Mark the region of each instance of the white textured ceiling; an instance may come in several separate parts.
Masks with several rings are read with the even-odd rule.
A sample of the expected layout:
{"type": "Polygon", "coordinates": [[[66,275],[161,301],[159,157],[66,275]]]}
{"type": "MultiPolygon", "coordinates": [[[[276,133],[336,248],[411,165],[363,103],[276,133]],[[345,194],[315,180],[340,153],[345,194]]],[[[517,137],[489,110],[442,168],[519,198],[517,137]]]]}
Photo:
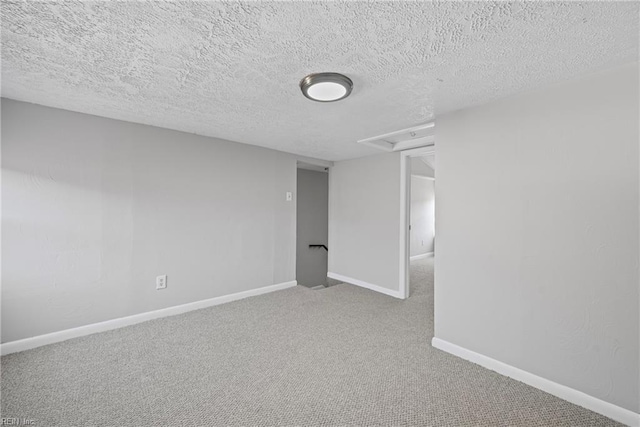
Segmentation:
{"type": "Polygon", "coordinates": [[[263,146],[327,160],[339,160],[374,153],[375,149],[357,144],[357,140],[424,123],[440,113],[475,105],[551,82],[638,60],[638,2],[598,3],[382,2],[229,2],[2,2],[2,95],[9,98],[263,146]],[[326,71],[343,72],[355,82],[351,97],[336,103],[316,103],[308,100],[299,92],[298,83],[305,74],[326,71]]]}

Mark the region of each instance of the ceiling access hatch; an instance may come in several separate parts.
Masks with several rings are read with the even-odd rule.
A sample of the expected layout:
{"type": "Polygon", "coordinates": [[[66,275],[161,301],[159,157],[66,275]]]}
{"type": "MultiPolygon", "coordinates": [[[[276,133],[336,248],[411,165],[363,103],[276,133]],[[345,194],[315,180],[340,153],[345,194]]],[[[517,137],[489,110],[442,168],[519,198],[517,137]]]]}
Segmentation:
{"type": "Polygon", "coordinates": [[[371,146],[387,152],[398,151],[425,146],[434,145],[435,140],[434,136],[435,126],[435,121],[418,126],[359,140],[358,143],[371,146]]]}

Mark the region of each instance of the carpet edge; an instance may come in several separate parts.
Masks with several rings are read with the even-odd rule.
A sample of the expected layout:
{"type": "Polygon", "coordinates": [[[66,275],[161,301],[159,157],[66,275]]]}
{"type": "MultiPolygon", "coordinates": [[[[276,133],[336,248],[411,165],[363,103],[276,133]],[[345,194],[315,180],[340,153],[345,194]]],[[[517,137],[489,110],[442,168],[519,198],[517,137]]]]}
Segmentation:
{"type": "Polygon", "coordinates": [[[256,296],[297,286],[297,281],[293,280],[263,287],[193,302],[127,316],[46,334],[8,342],[0,344],[0,354],[4,355],[19,352],[92,334],[116,329],[160,318],[177,315],[242,299],[249,297],[256,296]]]}
{"type": "Polygon", "coordinates": [[[640,427],[640,414],[605,401],[569,387],[544,378],[465,348],[433,336],[432,346],[438,349],[471,362],[498,373],[526,384],[569,402],[587,409],[632,427],[640,427]]]}

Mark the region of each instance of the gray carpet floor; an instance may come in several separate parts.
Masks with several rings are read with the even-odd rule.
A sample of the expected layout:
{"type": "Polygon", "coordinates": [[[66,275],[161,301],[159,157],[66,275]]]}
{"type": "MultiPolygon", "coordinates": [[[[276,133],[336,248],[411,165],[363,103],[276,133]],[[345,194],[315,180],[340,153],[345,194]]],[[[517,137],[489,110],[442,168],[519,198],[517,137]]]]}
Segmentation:
{"type": "Polygon", "coordinates": [[[320,290],[298,287],[172,317],[68,341],[2,357],[1,400],[2,416],[34,419],[39,426],[403,426],[614,426],[614,421],[431,347],[430,342],[433,332],[433,258],[417,261],[411,267],[412,297],[403,301],[344,283],[320,290]]]}

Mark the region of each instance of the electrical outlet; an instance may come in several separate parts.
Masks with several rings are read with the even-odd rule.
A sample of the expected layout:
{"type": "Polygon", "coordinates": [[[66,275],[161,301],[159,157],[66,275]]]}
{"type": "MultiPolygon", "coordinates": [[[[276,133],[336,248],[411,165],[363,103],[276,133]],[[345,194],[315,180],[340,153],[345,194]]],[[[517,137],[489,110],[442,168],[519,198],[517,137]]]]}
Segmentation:
{"type": "Polygon", "coordinates": [[[167,277],[166,275],[156,276],[156,290],[166,289],[167,285],[167,277]]]}
{"type": "Polygon", "coordinates": [[[286,201],[292,201],[292,192],[286,192],[286,201]]]}

